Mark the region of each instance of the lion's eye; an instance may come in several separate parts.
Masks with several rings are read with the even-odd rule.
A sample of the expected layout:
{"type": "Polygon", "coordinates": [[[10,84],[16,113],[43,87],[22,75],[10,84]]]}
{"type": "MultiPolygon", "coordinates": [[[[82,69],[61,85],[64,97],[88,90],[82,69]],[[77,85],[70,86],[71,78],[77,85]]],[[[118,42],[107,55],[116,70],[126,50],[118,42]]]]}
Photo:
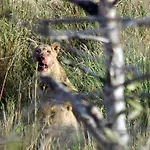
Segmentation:
{"type": "Polygon", "coordinates": [[[50,50],[46,50],[48,51],[46,52],[50,54],[52,52],[50,50]]]}

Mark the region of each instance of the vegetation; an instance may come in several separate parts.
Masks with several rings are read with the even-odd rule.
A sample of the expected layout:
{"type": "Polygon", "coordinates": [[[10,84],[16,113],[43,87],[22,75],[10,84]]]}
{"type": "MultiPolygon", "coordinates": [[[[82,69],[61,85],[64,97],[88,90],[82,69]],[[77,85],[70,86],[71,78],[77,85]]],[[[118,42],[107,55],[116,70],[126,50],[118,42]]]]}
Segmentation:
{"type": "MultiPolygon", "coordinates": [[[[65,1],[51,0],[53,1],[39,0],[28,0],[24,1],[18,0],[15,1],[11,0],[2,0],[0,11],[0,83],[1,97],[1,116],[0,133],[2,136],[0,140],[1,145],[0,149],[32,149],[32,147],[38,134],[38,122],[28,123],[24,124],[24,116],[28,117],[31,112],[30,107],[32,102],[30,97],[32,78],[35,72],[35,65],[32,59],[32,45],[28,38],[32,39],[41,43],[47,43],[49,44],[53,42],[51,39],[44,37],[37,33],[34,26],[37,19],[40,18],[59,18],[71,16],[77,17],[86,15],[83,10],[65,1]],[[21,24],[24,22],[28,22],[27,26],[21,24]],[[4,103],[7,103],[6,109],[4,103]]],[[[150,71],[149,63],[150,55],[149,51],[150,47],[150,30],[147,28],[141,27],[139,28],[127,28],[121,35],[123,48],[125,55],[125,61],[127,65],[136,65],[142,73],[150,71]]],[[[79,64],[86,65],[96,72],[103,76],[105,75],[104,68],[104,57],[101,43],[88,40],[72,40],[69,41],[73,47],[76,47],[89,53],[93,56],[98,56],[100,61],[84,58],[80,56],[76,56],[65,51],[63,47],[61,52],[60,59],[66,57],[79,64]]],[[[149,116],[150,98],[131,98],[131,100],[141,104],[143,108],[137,119],[132,120],[128,122],[128,126],[133,142],[131,148],[135,150],[145,144],[147,137],[149,134],[149,116]]],[[[62,62],[62,64],[65,68],[70,79],[79,91],[83,91],[85,92],[102,90],[102,85],[99,83],[92,77],[83,73],[77,68],[68,66],[62,62]]],[[[137,0],[128,0],[126,1],[122,1],[116,6],[119,15],[134,18],[147,15],[150,8],[145,5],[147,0],[143,1],[137,0]]],[[[125,89],[125,94],[133,96],[139,92],[150,92],[150,82],[146,80],[125,89]]],[[[99,26],[95,23],[86,23],[80,24],[61,24],[51,27],[57,29],[73,29],[75,28],[84,29],[88,27],[94,28],[99,26]]],[[[102,103],[104,100],[97,98],[90,101],[96,103],[99,108],[105,113],[105,109],[102,103]]],[[[130,107],[129,111],[134,111],[134,107],[129,101],[126,105],[130,107]]],[[[131,78],[135,74],[128,73],[125,78],[131,78]]],[[[90,145],[92,149],[95,149],[90,145]]]]}

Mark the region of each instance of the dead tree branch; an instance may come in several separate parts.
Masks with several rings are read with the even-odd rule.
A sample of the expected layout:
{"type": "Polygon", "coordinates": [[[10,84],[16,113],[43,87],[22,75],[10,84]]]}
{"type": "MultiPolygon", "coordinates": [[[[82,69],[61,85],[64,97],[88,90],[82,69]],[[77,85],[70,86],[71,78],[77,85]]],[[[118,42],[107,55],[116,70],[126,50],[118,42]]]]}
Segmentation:
{"type": "MultiPolygon", "coordinates": [[[[84,93],[80,92],[75,95],[80,98],[78,99],[86,99],[97,98],[101,99],[99,98],[104,99],[104,96],[102,92],[97,91],[93,91],[91,92],[82,92],[84,93]]],[[[103,102],[100,103],[103,104],[103,102]]]]}
{"type": "Polygon", "coordinates": [[[94,40],[101,42],[108,43],[109,41],[109,40],[105,38],[100,36],[89,35],[86,33],[90,31],[86,30],[81,30],[83,31],[74,30],[76,31],[70,30],[66,30],[62,31],[56,31],[50,32],[46,35],[51,37],[51,39],[64,40],[71,38],[81,39],[94,40]]]}
{"type": "MultiPolygon", "coordinates": [[[[104,85],[105,104],[107,112],[107,121],[111,123],[109,124],[114,124],[112,128],[112,130],[118,133],[120,138],[120,144],[121,142],[124,146],[121,147],[112,145],[113,149],[125,149],[125,148],[128,144],[129,137],[127,131],[126,122],[126,118],[124,113],[120,114],[116,120],[115,121],[115,116],[121,112],[125,111],[126,107],[124,99],[124,86],[118,86],[120,87],[112,91],[112,87],[117,86],[123,83],[124,83],[124,74],[120,68],[124,68],[124,63],[123,52],[120,44],[119,35],[118,25],[116,21],[109,20],[111,21],[104,21],[101,25],[102,29],[105,28],[114,28],[114,30],[108,31],[104,34],[102,35],[105,37],[109,39],[111,43],[108,43],[104,44],[105,48],[106,66],[106,82],[104,85]]],[[[99,6],[100,8],[100,14],[103,17],[112,19],[116,17],[116,10],[109,4],[115,2],[114,0],[100,0],[99,6]]]]}
{"type": "Polygon", "coordinates": [[[141,98],[140,102],[141,100],[142,102],[143,98],[150,98],[150,93],[142,92],[140,93],[133,93],[135,94],[125,96],[125,100],[136,98],[141,98]]]}
{"type": "Polygon", "coordinates": [[[150,17],[146,17],[142,18],[138,18],[133,20],[130,20],[129,24],[127,21],[127,25],[132,25],[143,26],[150,27],[150,17]]]}
{"type": "Polygon", "coordinates": [[[73,109],[73,111],[77,118],[81,119],[85,127],[86,128],[87,128],[96,139],[100,145],[102,149],[104,149],[108,146],[108,150],[112,150],[111,149],[110,145],[118,143],[117,140],[118,142],[117,136],[114,134],[110,132],[112,131],[105,127],[105,123],[106,124],[103,118],[103,116],[97,107],[93,106],[87,102],[86,101],[82,101],[78,99],[77,100],[77,96],[73,96],[63,85],[57,82],[50,77],[48,77],[44,76],[46,77],[41,77],[41,81],[48,84],[56,93],[60,93],[58,94],[54,94],[53,97],[58,103],[67,102],[68,100],[71,102],[73,109]],[[110,138],[110,134],[107,133],[108,129],[109,130],[109,133],[113,134],[113,139],[112,136],[110,138]]]}
{"type": "MultiPolygon", "coordinates": [[[[47,19],[40,19],[38,20],[38,24],[57,24],[68,23],[66,24],[71,23],[76,23],[91,22],[99,22],[108,21],[108,19],[100,16],[88,16],[86,17],[82,17],[78,18],[72,17],[63,18],[47,19]]],[[[113,20],[121,23],[126,23],[132,20],[133,19],[122,17],[118,17],[118,16],[114,18],[112,19],[113,18],[109,18],[109,20],[113,20]]]]}
{"type": "Polygon", "coordinates": [[[83,0],[85,1],[81,0],[67,0],[79,6],[85,10],[85,11],[91,15],[98,15],[99,9],[98,4],[95,3],[89,0],[83,0]]]}
{"type": "Polygon", "coordinates": [[[38,20],[37,23],[41,25],[55,24],[66,23],[74,23],[91,22],[96,22],[103,23],[105,21],[114,21],[118,22],[118,23],[120,26],[119,30],[120,29],[124,29],[125,27],[132,26],[143,26],[150,27],[150,17],[139,18],[133,19],[125,17],[119,17],[117,16],[113,18],[105,18],[101,16],[86,16],[88,17],[79,18],[75,18],[71,17],[58,19],[59,18],[51,19],[38,20]]]}
{"type": "Polygon", "coordinates": [[[150,79],[150,73],[147,73],[143,74],[132,79],[127,80],[123,83],[114,87],[114,89],[118,88],[120,86],[126,86],[133,83],[134,82],[135,82],[145,79],[150,79]]]}
{"type": "MultiPolygon", "coordinates": [[[[79,6],[85,10],[88,14],[93,15],[100,15],[99,9],[99,5],[89,0],[67,0],[79,6]]],[[[115,1],[110,1],[109,4],[111,6],[115,5],[118,1],[119,0],[113,0],[115,1]]]]}

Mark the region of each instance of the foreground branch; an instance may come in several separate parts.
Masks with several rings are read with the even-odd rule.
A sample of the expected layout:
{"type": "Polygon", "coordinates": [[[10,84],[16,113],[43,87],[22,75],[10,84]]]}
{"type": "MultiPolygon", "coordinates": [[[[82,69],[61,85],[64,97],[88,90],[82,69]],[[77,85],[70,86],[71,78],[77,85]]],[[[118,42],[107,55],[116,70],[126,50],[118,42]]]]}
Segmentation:
{"type": "MultiPolygon", "coordinates": [[[[109,40],[103,37],[99,36],[84,34],[82,34],[82,31],[74,30],[76,31],[70,30],[65,30],[63,31],[58,31],[60,32],[56,31],[50,32],[49,33],[47,36],[51,37],[51,39],[64,40],[71,38],[82,39],[93,40],[101,42],[108,43],[109,41],[109,40]]],[[[84,32],[88,32],[88,30],[84,30],[84,32]]],[[[93,32],[90,33],[93,34],[93,32]]]]}
{"type": "Polygon", "coordinates": [[[48,84],[55,92],[56,93],[51,97],[53,98],[59,103],[66,102],[70,101],[72,105],[73,111],[76,117],[80,119],[83,123],[84,125],[96,139],[97,141],[100,145],[101,149],[105,150],[106,149],[111,150],[111,145],[118,145],[118,139],[115,133],[112,132],[109,128],[105,127],[106,124],[103,118],[103,116],[102,114],[97,107],[93,106],[87,102],[86,101],[82,101],[76,98],[79,96],[73,95],[61,84],[57,82],[50,77],[41,77],[41,81],[48,84]],[[57,93],[59,93],[60,94],[55,94],[57,93]]]}
{"type": "Polygon", "coordinates": [[[91,15],[98,15],[99,10],[98,6],[99,5],[89,0],[67,0],[79,6],[85,10],[85,11],[91,15]]]}
{"type": "Polygon", "coordinates": [[[150,79],[150,73],[145,73],[147,74],[143,74],[132,79],[127,80],[123,83],[119,85],[115,86],[114,85],[114,89],[115,89],[121,86],[126,86],[133,83],[134,82],[135,82],[145,79],[150,79]]]}
{"type": "MultiPolygon", "coordinates": [[[[85,11],[91,15],[100,15],[99,12],[99,8],[98,4],[95,3],[89,0],[67,0],[79,6],[85,10],[85,11]]],[[[119,0],[113,0],[115,1],[111,1],[110,0],[109,5],[113,5],[112,6],[116,4],[118,1],[119,0]]]]}
{"type": "MultiPolygon", "coordinates": [[[[91,99],[95,98],[102,99],[103,100],[104,98],[104,96],[102,92],[98,91],[94,91],[90,92],[82,92],[84,93],[80,92],[76,94],[76,95],[78,99],[82,99],[86,100],[87,99],[91,99]]],[[[103,101],[101,102],[99,103],[100,102],[95,102],[98,103],[101,105],[103,105],[103,101]]],[[[92,102],[91,102],[92,104],[94,103],[92,102]]]]}
{"type": "Polygon", "coordinates": [[[107,32],[103,34],[104,37],[109,39],[111,43],[106,43],[104,44],[105,48],[106,66],[106,84],[104,84],[105,105],[106,106],[107,120],[110,124],[113,124],[112,128],[113,130],[114,131],[118,133],[120,139],[120,143],[122,143],[122,147],[117,147],[113,145],[112,144],[112,149],[118,150],[122,149],[126,149],[126,148],[128,144],[129,137],[127,132],[126,121],[126,117],[124,113],[120,113],[125,111],[126,110],[126,106],[124,98],[124,85],[118,87],[120,88],[113,89],[114,85],[115,86],[121,85],[124,81],[125,77],[124,78],[124,73],[121,68],[125,67],[124,66],[124,62],[123,53],[120,42],[119,35],[119,28],[118,23],[114,20],[113,20],[116,16],[116,10],[109,4],[115,2],[115,0],[100,0],[99,6],[100,8],[100,15],[106,18],[111,20],[107,21],[104,21],[104,22],[100,24],[102,28],[115,28],[112,30],[107,30],[107,32]],[[116,114],[120,114],[117,119],[115,117],[118,115],[116,114]]]}

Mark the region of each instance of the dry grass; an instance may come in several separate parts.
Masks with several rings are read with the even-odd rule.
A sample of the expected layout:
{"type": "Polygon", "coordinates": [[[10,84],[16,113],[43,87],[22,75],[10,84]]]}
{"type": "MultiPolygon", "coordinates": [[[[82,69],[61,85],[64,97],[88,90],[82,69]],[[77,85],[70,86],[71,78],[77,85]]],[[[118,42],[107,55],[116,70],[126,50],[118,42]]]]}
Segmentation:
{"type": "MultiPolygon", "coordinates": [[[[0,139],[0,149],[16,150],[23,149],[31,149],[38,134],[39,125],[36,121],[31,124],[24,124],[23,115],[29,116],[30,110],[28,107],[31,103],[30,92],[32,77],[35,71],[35,67],[32,58],[32,54],[31,45],[26,38],[31,38],[43,43],[48,43],[52,42],[51,40],[43,37],[32,32],[31,27],[26,28],[18,26],[18,20],[28,21],[30,24],[34,24],[35,18],[51,18],[67,16],[85,16],[85,13],[77,7],[64,1],[57,1],[55,0],[46,2],[38,0],[37,4],[34,0],[30,1],[24,1],[2,0],[0,10],[0,14],[5,14],[5,16],[12,16],[13,20],[1,17],[0,21],[0,83],[1,91],[3,91],[3,96],[7,103],[7,109],[4,109],[3,104],[1,107],[1,116],[0,133],[2,136],[0,139]]],[[[122,43],[125,55],[125,60],[127,65],[133,64],[139,68],[141,72],[150,71],[149,63],[150,53],[149,51],[150,47],[150,30],[143,27],[138,28],[129,28],[122,32],[122,43]]],[[[81,40],[70,40],[73,46],[80,48],[89,53],[95,54],[101,58],[102,63],[69,54],[62,49],[62,52],[59,58],[66,56],[78,63],[89,66],[93,70],[100,73],[103,77],[105,75],[104,70],[104,65],[103,63],[104,57],[101,44],[96,42],[81,40]]],[[[128,124],[129,129],[133,138],[132,149],[136,149],[145,143],[147,134],[147,126],[149,122],[149,101],[149,98],[137,100],[143,105],[144,109],[139,118],[133,121],[128,124]]],[[[85,75],[78,69],[69,67],[62,63],[74,85],[81,91],[102,90],[102,85],[99,83],[92,77],[85,75]]],[[[145,16],[149,13],[148,0],[143,1],[137,0],[126,0],[128,1],[123,1],[117,6],[118,14],[122,16],[136,17],[145,16]]],[[[72,25],[62,24],[51,27],[58,29],[68,29],[94,27],[97,25],[93,23],[85,23],[83,24],[76,24],[72,25]]],[[[150,87],[149,81],[143,81],[132,91],[126,89],[126,94],[131,94],[136,93],[139,91],[149,91],[150,87]]],[[[91,150],[95,148],[89,144],[90,146],[86,148],[91,150]]],[[[104,109],[104,105],[99,105],[100,109],[104,109]]],[[[90,101],[103,101],[98,99],[90,101]]],[[[131,74],[127,74],[127,78],[131,76],[131,74]]],[[[74,150],[79,149],[77,145],[74,150]]]]}

